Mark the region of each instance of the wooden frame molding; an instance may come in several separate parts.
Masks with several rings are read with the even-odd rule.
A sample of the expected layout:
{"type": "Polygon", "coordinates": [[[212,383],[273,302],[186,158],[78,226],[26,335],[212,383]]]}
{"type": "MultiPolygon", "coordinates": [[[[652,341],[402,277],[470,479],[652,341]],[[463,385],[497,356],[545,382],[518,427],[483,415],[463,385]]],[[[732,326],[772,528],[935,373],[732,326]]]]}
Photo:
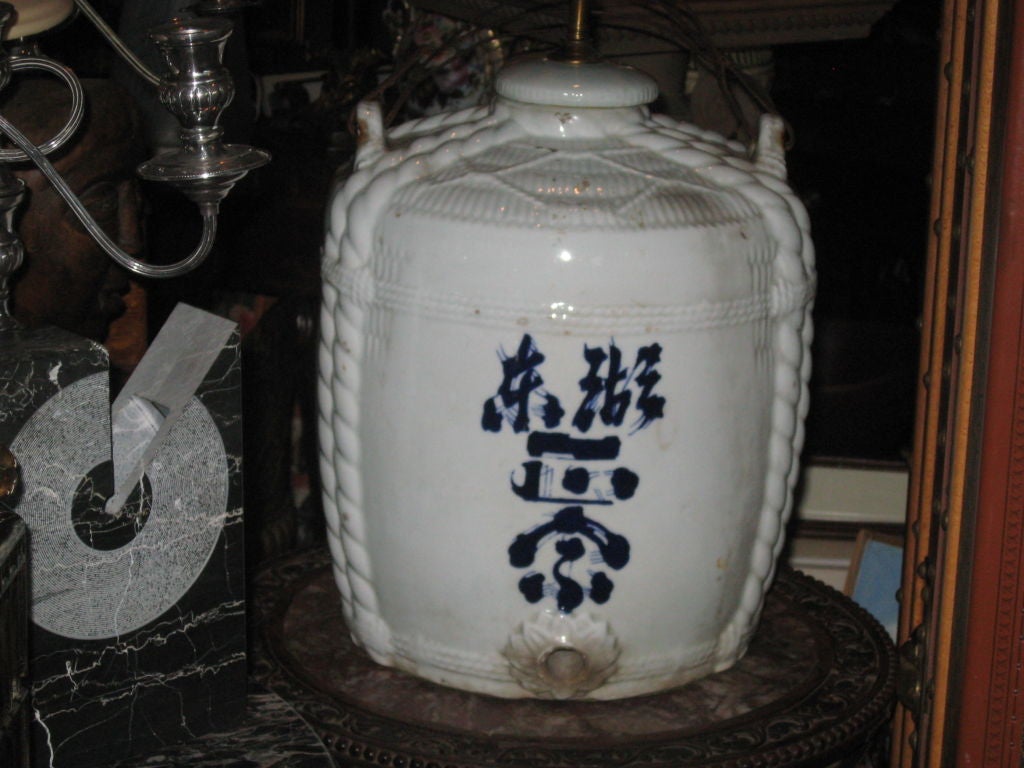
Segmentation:
{"type": "Polygon", "coordinates": [[[933,172],[934,177],[930,217],[932,225],[926,265],[918,389],[910,483],[898,643],[904,656],[921,656],[917,695],[920,705],[916,712],[902,703],[897,706],[894,718],[891,764],[903,768],[923,764],[924,749],[933,719],[935,657],[933,643],[927,643],[910,652],[918,636],[933,637],[936,560],[943,552],[939,542],[946,539],[941,521],[949,511],[949,429],[956,403],[955,340],[960,314],[960,245],[964,207],[964,163],[969,102],[963,83],[969,82],[970,53],[973,43],[972,0],[944,0],[943,9],[933,172]]]}
{"type": "Polygon", "coordinates": [[[934,234],[929,246],[920,382],[908,521],[900,641],[907,644],[916,630],[924,639],[920,708],[915,717],[905,706],[898,707],[894,728],[893,766],[1016,766],[1020,764],[1022,642],[1024,597],[1024,181],[1024,0],[945,0],[932,211],[934,234]]]}
{"type": "MultiPolygon", "coordinates": [[[[955,728],[955,757],[957,766],[1013,766],[1020,765],[1023,709],[1021,664],[1024,660],[1024,437],[1024,98],[1024,15],[1019,0],[1005,10],[1014,20],[1002,36],[1001,59],[1008,62],[1005,92],[1009,95],[1001,110],[1002,141],[990,186],[993,187],[990,314],[983,407],[978,416],[981,427],[977,451],[977,491],[973,519],[973,535],[965,554],[973,565],[963,581],[965,616],[960,662],[960,687],[955,728]]],[[[993,91],[1004,90],[996,77],[993,91]]]]}

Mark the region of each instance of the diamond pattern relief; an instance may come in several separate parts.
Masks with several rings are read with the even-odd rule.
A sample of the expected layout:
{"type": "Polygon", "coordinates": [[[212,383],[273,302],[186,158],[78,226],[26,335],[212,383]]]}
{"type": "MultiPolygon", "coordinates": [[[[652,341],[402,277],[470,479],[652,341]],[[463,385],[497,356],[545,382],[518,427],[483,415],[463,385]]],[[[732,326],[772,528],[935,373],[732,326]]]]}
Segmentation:
{"type": "Polygon", "coordinates": [[[758,212],[741,195],[707,183],[698,172],[681,165],[667,165],[663,157],[647,149],[628,146],[612,150],[604,149],[600,155],[586,150],[555,150],[523,142],[503,145],[484,153],[461,159],[434,176],[431,184],[416,184],[397,193],[393,204],[404,212],[417,212],[431,216],[519,226],[531,224],[586,227],[591,228],[633,226],[642,210],[644,227],[683,227],[720,226],[725,223],[758,217],[758,212]]]}

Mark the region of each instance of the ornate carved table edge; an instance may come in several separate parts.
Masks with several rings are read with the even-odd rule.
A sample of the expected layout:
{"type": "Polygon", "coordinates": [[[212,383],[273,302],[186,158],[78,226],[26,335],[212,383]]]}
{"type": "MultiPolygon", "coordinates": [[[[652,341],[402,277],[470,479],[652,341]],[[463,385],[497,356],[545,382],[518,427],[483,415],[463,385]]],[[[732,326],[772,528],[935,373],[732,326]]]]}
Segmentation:
{"type": "MultiPolygon", "coordinates": [[[[251,605],[252,624],[252,678],[287,700],[311,724],[340,766],[392,766],[396,768],[489,768],[496,766],[543,768],[601,768],[605,766],[700,766],[704,768],[757,768],[761,766],[807,766],[854,762],[876,739],[889,718],[895,693],[895,651],[884,629],[866,611],[833,589],[801,573],[781,569],[766,601],[766,611],[795,613],[828,636],[830,663],[811,690],[795,687],[772,703],[717,723],[702,731],[621,737],[617,743],[531,739],[475,733],[462,729],[418,722],[401,712],[382,712],[318,682],[289,652],[283,632],[286,612],[299,594],[331,568],[328,552],[316,549],[280,558],[267,564],[255,577],[251,605]]],[[[523,706],[564,707],[564,702],[523,701],[523,706]]],[[[357,648],[343,651],[363,657],[357,663],[376,668],[357,648]]],[[[598,704],[633,707],[640,698],[598,704]]],[[[454,691],[451,696],[489,699],[454,691]]],[[[730,669],[704,680],[729,676],[730,669]]]]}

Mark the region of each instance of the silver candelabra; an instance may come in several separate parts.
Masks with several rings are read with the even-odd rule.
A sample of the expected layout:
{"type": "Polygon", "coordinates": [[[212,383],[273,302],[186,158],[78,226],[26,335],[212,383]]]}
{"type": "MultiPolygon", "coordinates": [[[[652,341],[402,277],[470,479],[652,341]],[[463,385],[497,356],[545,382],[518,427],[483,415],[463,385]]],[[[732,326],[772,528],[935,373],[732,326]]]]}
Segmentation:
{"type": "MultiPolygon", "coordinates": [[[[52,184],[98,244],[116,262],[137,275],[167,279],[195,269],[209,254],[215,241],[219,203],[244,175],[270,161],[269,153],[248,146],[223,143],[219,118],[234,96],[233,77],[222,62],[224,46],[232,30],[232,23],[223,17],[175,19],[150,31],[150,36],[160,50],[169,72],[165,77],[151,72],[124,44],[85,0],[74,0],[79,11],[94,23],[115,50],[147,81],[157,88],[162,104],[180,121],[180,148],[162,153],[138,167],[141,178],[172,184],[197,205],[204,228],[199,243],[191,253],[170,265],[145,264],[124,251],[103,231],[46,157],[73,137],[84,114],[84,92],[72,70],[42,55],[0,53],[0,91],[19,72],[34,70],[51,74],[66,82],[73,98],[66,124],[51,140],[37,146],[0,114],[0,130],[15,147],[0,150],[0,332],[20,327],[10,311],[10,279],[22,264],[25,251],[14,227],[14,215],[24,195],[24,182],[11,174],[10,163],[31,161],[52,184]]],[[[15,12],[10,4],[0,2],[0,28],[8,29],[15,12]]]]}

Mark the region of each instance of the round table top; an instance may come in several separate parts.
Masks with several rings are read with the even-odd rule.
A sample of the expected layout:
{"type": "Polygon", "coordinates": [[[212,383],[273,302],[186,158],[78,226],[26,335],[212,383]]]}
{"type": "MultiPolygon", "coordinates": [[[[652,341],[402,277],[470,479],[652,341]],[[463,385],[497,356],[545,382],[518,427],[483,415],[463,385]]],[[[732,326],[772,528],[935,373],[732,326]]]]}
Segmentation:
{"type": "Polygon", "coordinates": [[[881,626],[859,606],[829,587],[799,573],[781,570],[767,598],[760,625],[745,656],[731,668],[664,693],[609,702],[579,701],[506,700],[445,688],[374,663],[349,639],[326,551],[315,550],[277,560],[257,575],[251,605],[256,626],[253,655],[255,679],[283,696],[310,722],[341,765],[383,765],[398,768],[482,768],[492,766],[580,768],[629,765],[722,767],[827,764],[862,749],[889,717],[894,696],[896,664],[892,644],[881,626]]]}

